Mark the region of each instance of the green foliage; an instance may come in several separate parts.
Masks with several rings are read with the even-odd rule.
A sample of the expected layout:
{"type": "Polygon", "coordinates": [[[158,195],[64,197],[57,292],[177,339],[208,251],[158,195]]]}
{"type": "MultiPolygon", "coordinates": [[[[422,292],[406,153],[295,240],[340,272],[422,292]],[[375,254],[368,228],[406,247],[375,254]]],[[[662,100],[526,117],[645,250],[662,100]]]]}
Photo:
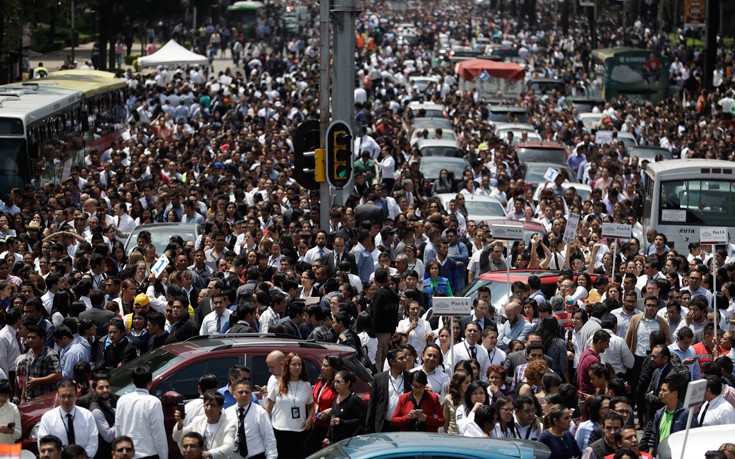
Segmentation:
{"type": "Polygon", "coordinates": [[[137,54],[130,54],[132,55],[125,56],[124,60],[126,65],[135,65],[135,63],[139,57],[139,55],[137,54]]]}

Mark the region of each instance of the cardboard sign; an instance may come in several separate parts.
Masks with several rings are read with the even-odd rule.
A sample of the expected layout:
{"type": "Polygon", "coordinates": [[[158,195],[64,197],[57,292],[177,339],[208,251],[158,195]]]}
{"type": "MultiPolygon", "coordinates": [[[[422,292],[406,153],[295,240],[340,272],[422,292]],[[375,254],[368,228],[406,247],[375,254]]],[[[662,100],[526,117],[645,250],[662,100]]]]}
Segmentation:
{"type": "Polygon", "coordinates": [[[576,214],[570,214],[568,219],[563,237],[564,242],[575,243],[576,239],[578,227],[580,220],[580,215],[576,214]]]}
{"type": "Polygon", "coordinates": [[[433,297],[432,300],[434,315],[449,316],[468,316],[471,312],[472,301],[470,297],[433,297]]]}
{"type": "Polygon", "coordinates": [[[728,244],[728,235],[727,228],[721,227],[714,228],[700,228],[700,244],[728,244]]]}
{"type": "Polygon", "coordinates": [[[165,270],[170,263],[170,261],[166,255],[164,254],[157,260],[151,268],[151,271],[155,276],[157,278],[161,277],[160,276],[165,270]]]}
{"type": "Polygon", "coordinates": [[[559,174],[559,171],[558,171],[553,168],[549,167],[544,175],[544,179],[548,181],[549,182],[553,182],[559,174]]]}
{"type": "Polygon", "coordinates": [[[602,228],[602,237],[620,239],[630,238],[632,233],[632,225],[611,223],[603,223],[602,228]]]}
{"type": "Polygon", "coordinates": [[[523,226],[517,226],[496,224],[492,226],[491,233],[494,239],[511,240],[523,240],[523,226]]]}

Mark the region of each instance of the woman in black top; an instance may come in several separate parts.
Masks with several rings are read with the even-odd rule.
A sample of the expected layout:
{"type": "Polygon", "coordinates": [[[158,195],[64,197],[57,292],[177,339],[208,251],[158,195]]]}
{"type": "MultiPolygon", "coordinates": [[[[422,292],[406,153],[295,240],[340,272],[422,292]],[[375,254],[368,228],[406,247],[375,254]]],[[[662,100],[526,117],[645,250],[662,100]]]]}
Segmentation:
{"type": "Polygon", "coordinates": [[[340,370],[334,377],[333,383],[337,393],[337,397],[332,407],[331,414],[331,420],[325,444],[334,443],[353,436],[361,431],[366,414],[366,407],[364,401],[352,391],[352,385],[356,379],[354,375],[350,371],[344,370],[340,370]]]}

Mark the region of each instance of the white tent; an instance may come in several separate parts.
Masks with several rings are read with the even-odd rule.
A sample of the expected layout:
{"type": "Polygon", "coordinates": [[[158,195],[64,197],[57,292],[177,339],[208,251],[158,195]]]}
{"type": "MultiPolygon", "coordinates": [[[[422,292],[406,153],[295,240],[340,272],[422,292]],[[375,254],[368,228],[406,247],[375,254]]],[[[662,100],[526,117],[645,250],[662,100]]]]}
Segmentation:
{"type": "Polygon", "coordinates": [[[149,56],[139,57],[138,64],[142,67],[149,67],[161,65],[196,65],[194,64],[205,65],[208,63],[208,59],[204,56],[197,54],[186,49],[171,39],[169,42],[156,52],[149,56]]]}

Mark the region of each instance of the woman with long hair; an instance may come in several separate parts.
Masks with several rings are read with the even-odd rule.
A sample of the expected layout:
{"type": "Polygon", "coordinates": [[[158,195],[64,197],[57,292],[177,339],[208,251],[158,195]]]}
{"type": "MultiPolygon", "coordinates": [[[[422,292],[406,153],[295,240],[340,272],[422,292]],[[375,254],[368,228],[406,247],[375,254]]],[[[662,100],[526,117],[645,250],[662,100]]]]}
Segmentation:
{"type": "Polygon", "coordinates": [[[512,400],[506,397],[499,397],[493,405],[497,414],[497,421],[494,432],[493,437],[502,438],[518,438],[514,416],[514,408],[512,400]]]}
{"type": "Polygon", "coordinates": [[[146,324],[147,318],[147,312],[137,308],[132,315],[130,328],[126,335],[131,344],[135,346],[138,357],[139,356],[147,352],[148,348],[148,342],[151,337],[147,330],[146,324]]]}
{"type": "Polygon", "coordinates": [[[464,398],[466,390],[472,381],[469,373],[460,368],[453,375],[449,383],[447,394],[445,397],[443,408],[445,422],[444,427],[446,433],[452,435],[459,435],[459,430],[456,423],[456,411],[463,408],[464,398]]]}
{"type": "Polygon", "coordinates": [[[283,367],[278,386],[274,387],[269,393],[266,405],[266,410],[271,417],[280,458],[302,457],[306,431],[311,430],[315,411],[315,407],[311,385],[301,356],[295,353],[289,353],[284,360],[283,367]]]}
{"type": "Polygon", "coordinates": [[[376,358],[378,343],[377,336],[375,332],[372,320],[369,313],[366,311],[361,311],[358,315],[355,327],[362,347],[367,350],[368,357],[374,367],[376,364],[376,358]]]}
{"type": "Polygon", "coordinates": [[[569,430],[571,425],[571,411],[562,405],[557,404],[550,407],[549,411],[544,417],[544,429],[538,441],[548,446],[551,451],[550,459],[569,459],[581,457],[581,452],[573,436],[569,430]]]}
{"type": "Polygon", "coordinates": [[[337,392],[334,386],[334,378],[337,372],[343,368],[342,360],[337,355],[327,355],[322,362],[322,374],[312,390],[315,403],[315,414],[313,420],[313,429],[309,434],[305,444],[306,455],[309,455],[321,448],[323,439],[326,437],[330,424],[330,418],[332,407],[337,396],[337,392]]]}
{"type": "Polygon", "coordinates": [[[429,275],[423,282],[423,288],[429,298],[429,306],[431,306],[433,296],[453,296],[452,289],[448,279],[439,275],[441,267],[437,260],[427,263],[426,269],[429,275]]]}
{"type": "Polygon", "coordinates": [[[473,414],[479,406],[485,405],[489,405],[489,400],[487,392],[487,384],[480,380],[473,380],[467,388],[465,392],[464,401],[464,406],[460,409],[456,409],[456,423],[458,430],[459,428],[460,435],[464,435],[467,428],[468,423],[472,422],[473,414]]]}
{"type": "Polygon", "coordinates": [[[352,386],[356,380],[355,376],[351,371],[345,370],[338,371],[334,378],[334,386],[337,391],[337,396],[332,407],[330,424],[325,444],[334,443],[358,434],[362,429],[366,414],[366,406],[364,401],[352,391],[352,386]]]}
{"type": "Polygon", "coordinates": [[[437,432],[439,427],[444,426],[444,420],[442,408],[437,394],[431,391],[427,391],[428,379],[427,375],[421,369],[410,373],[411,381],[411,391],[403,394],[399,397],[398,404],[391,420],[392,426],[402,431],[414,431],[437,432]]]}
{"type": "Polygon", "coordinates": [[[539,330],[544,348],[544,354],[551,358],[551,369],[563,379],[568,382],[570,379],[568,369],[567,348],[566,343],[563,339],[560,333],[558,320],[554,317],[546,317],[540,323],[539,330]]]}

